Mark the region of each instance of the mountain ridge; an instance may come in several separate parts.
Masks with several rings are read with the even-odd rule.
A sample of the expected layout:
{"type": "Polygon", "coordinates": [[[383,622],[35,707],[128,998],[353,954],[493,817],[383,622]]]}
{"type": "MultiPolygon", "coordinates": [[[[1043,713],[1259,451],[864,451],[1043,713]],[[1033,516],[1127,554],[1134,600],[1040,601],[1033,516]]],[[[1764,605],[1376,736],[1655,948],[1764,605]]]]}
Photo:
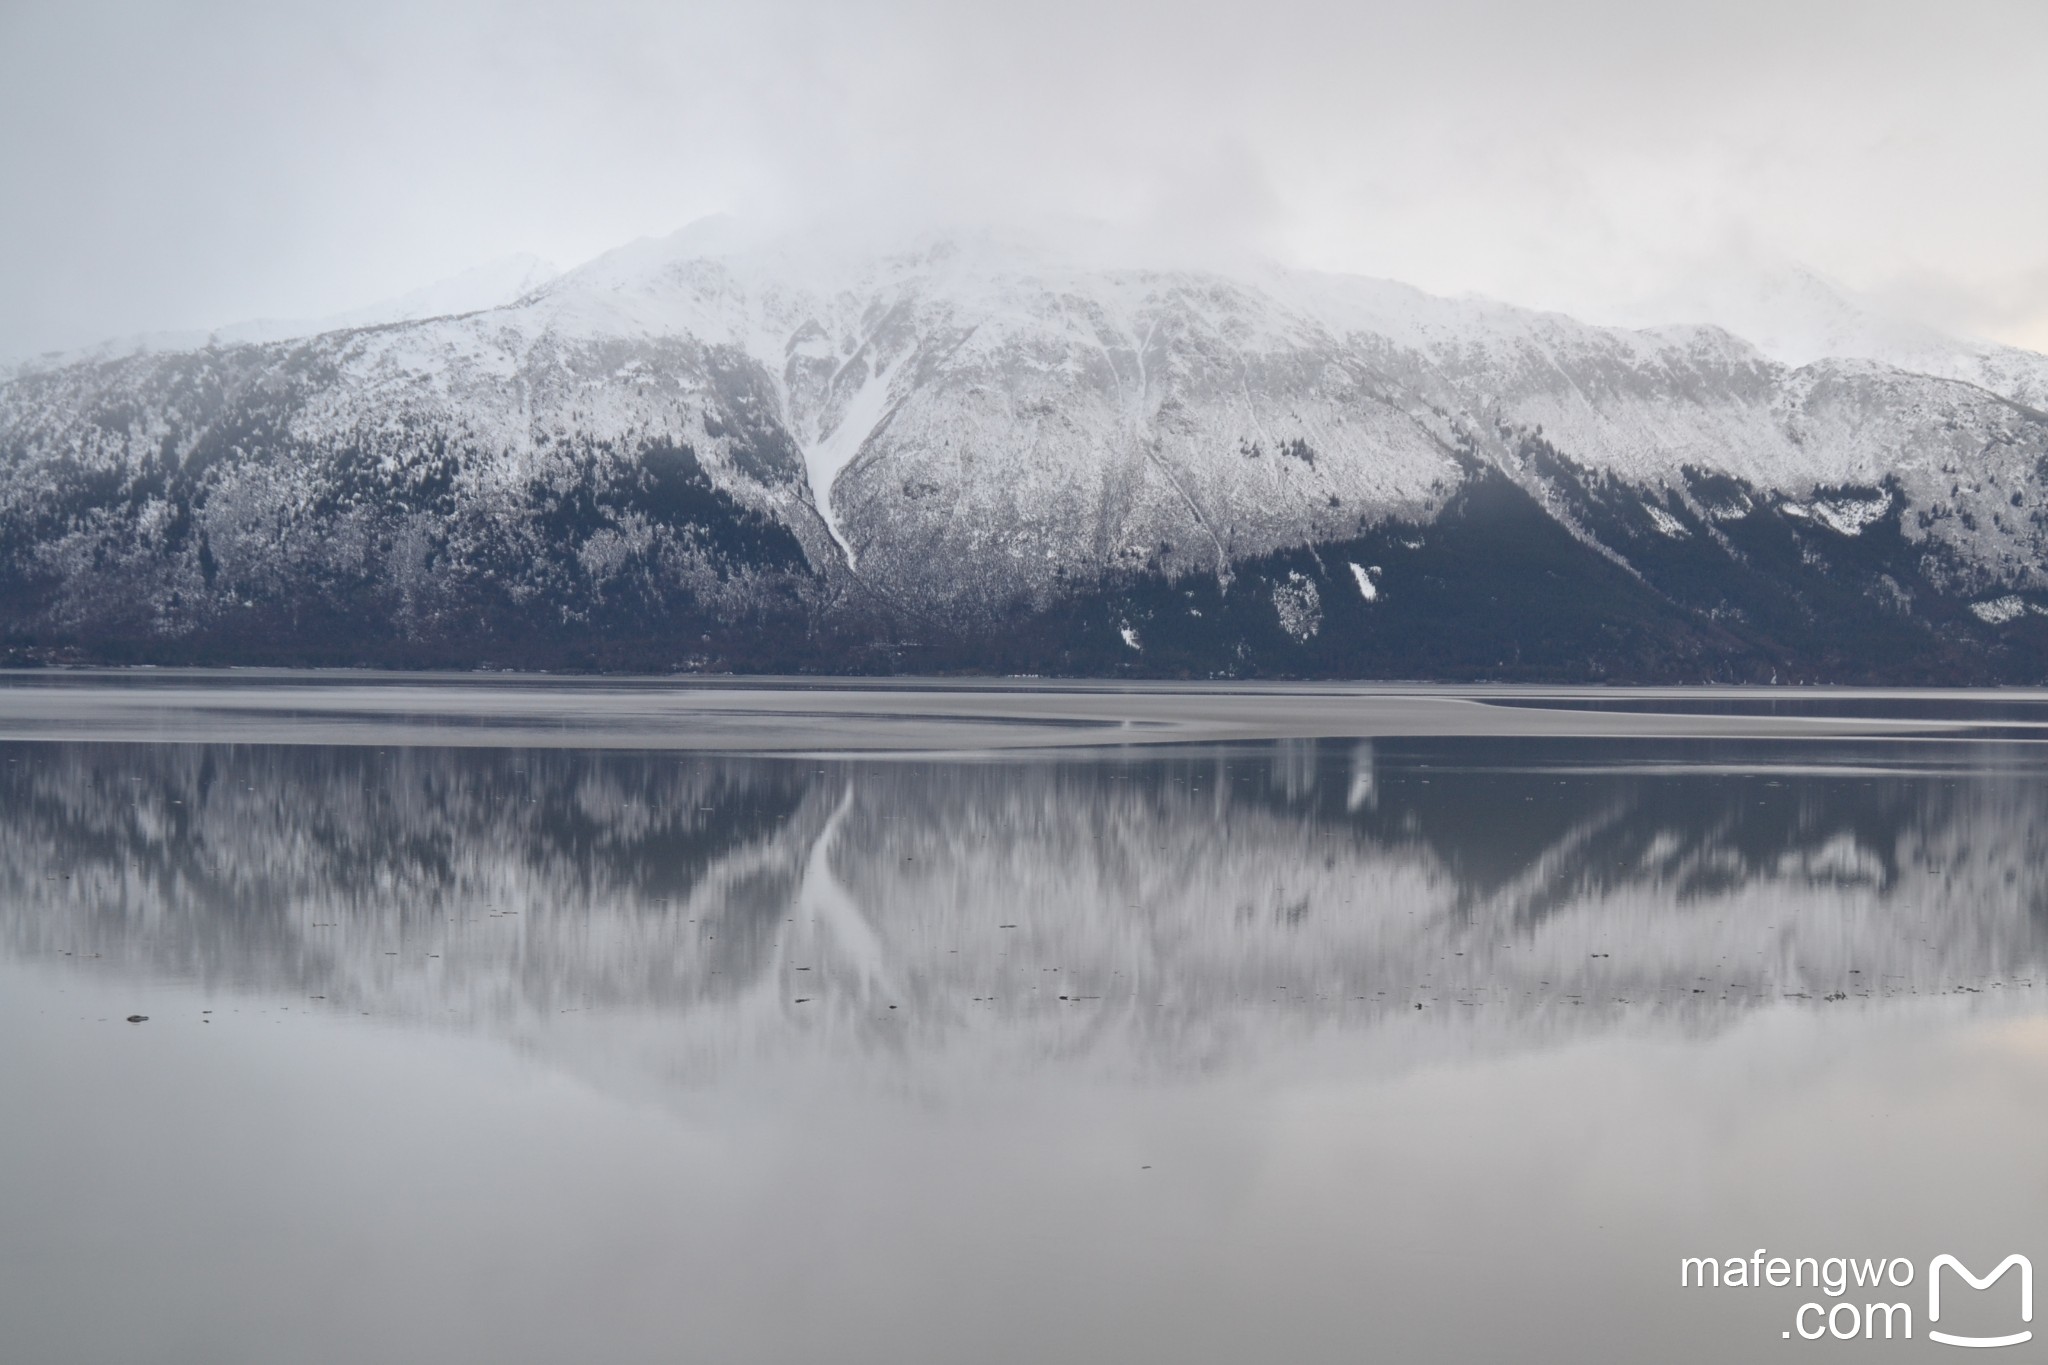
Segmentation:
{"type": "Polygon", "coordinates": [[[253,318],[208,329],[174,329],[131,334],[82,347],[40,353],[0,366],[18,376],[140,354],[185,351],[292,340],[325,333],[431,319],[490,309],[516,302],[562,273],[555,265],[530,254],[520,253],[472,267],[425,285],[374,302],[316,318],[253,318]]]}

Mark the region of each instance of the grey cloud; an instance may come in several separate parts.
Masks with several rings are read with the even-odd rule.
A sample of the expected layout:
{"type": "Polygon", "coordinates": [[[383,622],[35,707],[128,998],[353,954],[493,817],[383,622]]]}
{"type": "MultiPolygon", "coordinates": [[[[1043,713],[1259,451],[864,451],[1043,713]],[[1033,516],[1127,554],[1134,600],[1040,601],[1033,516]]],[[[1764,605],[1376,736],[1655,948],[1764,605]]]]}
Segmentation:
{"type": "Polygon", "coordinates": [[[901,224],[1069,215],[1104,219],[1154,234],[1168,253],[1235,248],[1602,315],[1620,315],[1682,265],[1747,242],[1870,289],[1938,278],[1955,297],[1918,304],[1979,330],[2048,338],[2048,298],[2023,284],[2048,266],[2048,36],[2048,8],[2026,1],[1667,4],[1605,0],[1373,4],[1315,0],[990,4],[912,0],[745,0],[691,4],[60,4],[18,0],[0,11],[0,174],[14,211],[0,218],[0,356],[123,332],[335,311],[523,250],[565,263],[722,209],[763,221],[901,224]]]}

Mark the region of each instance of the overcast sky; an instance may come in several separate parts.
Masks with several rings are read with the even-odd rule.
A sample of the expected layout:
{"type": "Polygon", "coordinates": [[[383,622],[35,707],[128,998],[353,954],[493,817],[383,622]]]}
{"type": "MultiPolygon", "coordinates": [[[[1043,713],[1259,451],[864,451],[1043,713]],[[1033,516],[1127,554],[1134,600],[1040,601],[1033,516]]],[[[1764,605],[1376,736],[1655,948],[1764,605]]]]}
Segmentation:
{"type": "Polygon", "coordinates": [[[626,3],[113,3],[0,0],[0,357],[139,331],[336,313],[520,251],[566,264],[723,210],[766,225],[824,219],[894,225],[1076,214],[1141,227],[1169,244],[1250,247],[1295,264],[1350,270],[1618,319],[1732,263],[1797,260],[1947,327],[2048,349],[2048,0],[1815,1],[1444,0],[1087,0],[626,3]]]}

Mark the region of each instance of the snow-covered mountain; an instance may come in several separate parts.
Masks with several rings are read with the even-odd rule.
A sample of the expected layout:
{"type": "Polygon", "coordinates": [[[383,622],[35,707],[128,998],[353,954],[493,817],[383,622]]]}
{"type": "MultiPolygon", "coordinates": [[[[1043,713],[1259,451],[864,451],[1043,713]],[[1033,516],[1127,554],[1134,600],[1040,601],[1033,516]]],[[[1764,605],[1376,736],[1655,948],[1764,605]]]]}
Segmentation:
{"type": "Polygon", "coordinates": [[[655,666],[1009,668],[1097,671],[2040,679],[2048,665],[2048,418],[2038,408],[2044,359],[1921,338],[1919,370],[1854,354],[1791,365],[1715,326],[1612,329],[1481,300],[1436,298],[1394,283],[1265,268],[1155,269],[1106,253],[980,232],[874,252],[822,241],[755,241],[720,221],[612,252],[501,307],[273,342],[90,362],[22,375],[0,389],[0,539],[18,648],[146,657],[339,658],[655,666]]]}

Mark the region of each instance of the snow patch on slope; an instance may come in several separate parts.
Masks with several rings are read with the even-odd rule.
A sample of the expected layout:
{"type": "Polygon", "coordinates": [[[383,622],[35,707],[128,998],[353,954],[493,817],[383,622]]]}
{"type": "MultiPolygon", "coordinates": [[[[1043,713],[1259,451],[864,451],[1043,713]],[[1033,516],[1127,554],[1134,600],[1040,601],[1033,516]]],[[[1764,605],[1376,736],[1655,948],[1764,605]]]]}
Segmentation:
{"type": "Polygon", "coordinates": [[[1780,509],[1788,515],[1815,521],[1844,536],[1856,536],[1885,516],[1891,510],[1892,498],[1888,492],[1873,498],[1854,498],[1815,499],[1807,503],[1786,502],[1780,509]]]}
{"type": "Polygon", "coordinates": [[[1646,505],[1646,510],[1653,524],[1660,533],[1672,539],[1683,539],[1690,536],[1690,531],[1680,520],[1661,508],[1651,505],[1646,505]]]}
{"type": "Polygon", "coordinates": [[[2028,613],[2028,604],[2021,598],[2015,595],[2007,595],[2000,598],[1971,603],[1968,609],[1986,624],[1996,625],[2005,624],[2028,613]]]}
{"type": "Polygon", "coordinates": [[[837,477],[857,456],[889,414],[892,377],[888,372],[878,371],[870,374],[848,402],[838,422],[826,434],[803,445],[802,454],[815,504],[827,527],[847,557],[849,567],[855,567],[856,553],[845,532],[831,497],[837,477]]]}
{"type": "Polygon", "coordinates": [[[1273,601],[1281,628],[1298,642],[1305,642],[1319,632],[1323,617],[1319,591],[1314,582],[1298,571],[1290,571],[1288,581],[1274,588],[1273,601]]]}

